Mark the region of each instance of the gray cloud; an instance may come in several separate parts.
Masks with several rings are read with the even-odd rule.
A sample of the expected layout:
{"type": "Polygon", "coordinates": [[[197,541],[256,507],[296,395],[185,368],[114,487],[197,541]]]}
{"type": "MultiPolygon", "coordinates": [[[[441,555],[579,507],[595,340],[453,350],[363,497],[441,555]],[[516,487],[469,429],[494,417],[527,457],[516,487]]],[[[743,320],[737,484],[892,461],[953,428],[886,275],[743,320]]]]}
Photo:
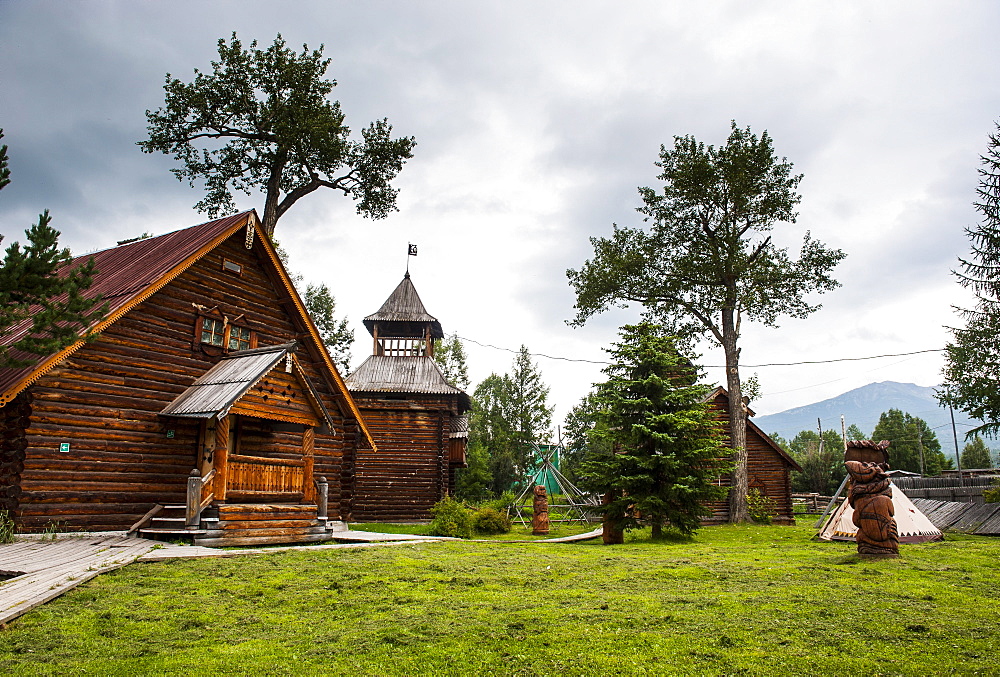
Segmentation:
{"type": "MultiPolygon", "coordinates": [[[[355,326],[384,300],[403,272],[402,246],[409,240],[422,244],[413,272],[429,308],[451,329],[501,345],[593,358],[637,312],[617,311],[595,318],[582,330],[565,327],[574,303],[564,269],[579,266],[592,253],[587,237],[609,234],[612,223],[638,225],[636,186],[655,185],[658,146],[688,132],[709,143],[724,143],[730,119],[772,133],[776,149],[803,172],[801,216],[781,242],[795,248],[804,230],[851,255],[838,272],[844,288],[822,298],[826,308],[805,322],[784,322],[782,331],[746,329],[746,354],[755,358],[810,352],[810,358],[844,350],[872,354],[939,338],[941,325],[954,320],[948,305],[961,298],[947,272],[967,246],[961,229],[977,219],[971,208],[979,154],[1000,110],[1000,60],[993,34],[1000,12],[995,3],[840,3],[828,6],[773,1],[749,4],[453,2],[396,3],[300,2],[290,7],[266,2],[64,2],[0,3],[0,123],[10,147],[14,183],[0,194],[0,233],[13,238],[47,207],[74,251],[96,250],[145,230],[164,232],[204,220],[191,207],[201,196],[169,174],[170,158],[143,155],[134,144],[145,135],[144,110],[162,105],[164,73],[187,79],[215,56],[215,42],[231,32],[268,44],[279,30],[291,45],[325,43],[340,100],[354,129],[387,116],[398,134],[417,136],[416,155],[399,179],[401,212],[380,223],[359,219],[350,202],[332,194],[310,196],[284,218],[277,235],[307,279],[327,281],[355,326]]],[[[820,372],[774,371],[762,376],[776,394],[829,380],[826,385],[774,397],[774,407],[836,395],[845,384],[820,372]]],[[[541,362],[563,414],[579,398],[600,370],[541,362]]],[[[509,368],[510,354],[476,347],[473,379],[509,368]]],[[[935,366],[913,362],[900,378],[932,380],[935,366]]],[[[240,208],[260,207],[260,196],[238,197],[240,208]]]]}

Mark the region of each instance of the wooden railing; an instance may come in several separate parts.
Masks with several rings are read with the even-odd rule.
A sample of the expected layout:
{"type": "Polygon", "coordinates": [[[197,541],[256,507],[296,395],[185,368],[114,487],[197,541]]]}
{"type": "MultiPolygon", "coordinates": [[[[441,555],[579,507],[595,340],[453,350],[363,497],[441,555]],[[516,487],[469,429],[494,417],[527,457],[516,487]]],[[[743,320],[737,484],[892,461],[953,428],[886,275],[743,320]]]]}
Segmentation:
{"type": "Polygon", "coordinates": [[[301,459],[286,459],[266,458],[238,455],[230,455],[228,459],[227,476],[227,492],[237,492],[247,494],[304,494],[305,461],[301,459]]]}
{"type": "Polygon", "coordinates": [[[215,494],[213,480],[216,474],[215,469],[211,470],[206,476],[202,477],[197,469],[193,469],[188,479],[187,486],[185,523],[186,528],[197,528],[200,523],[200,515],[202,510],[213,502],[215,494]]]}

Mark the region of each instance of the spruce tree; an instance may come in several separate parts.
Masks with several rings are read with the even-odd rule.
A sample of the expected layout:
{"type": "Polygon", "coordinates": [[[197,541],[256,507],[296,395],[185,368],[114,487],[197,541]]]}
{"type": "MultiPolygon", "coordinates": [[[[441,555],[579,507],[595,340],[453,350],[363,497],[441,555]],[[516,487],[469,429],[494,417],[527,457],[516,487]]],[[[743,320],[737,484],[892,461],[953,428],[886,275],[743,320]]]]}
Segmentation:
{"type": "MultiPolygon", "coordinates": [[[[46,209],[39,217],[38,222],[25,231],[26,244],[14,243],[7,248],[0,266],[0,336],[7,335],[30,322],[30,329],[18,340],[0,347],[0,368],[28,366],[36,360],[29,355],[48,356],[79,340],[80,334],[103,315],[106,308],[99,305],[100,296],[85,297],[84,293],[92,284],[96,271],[92,258],[64,272],[72,258],[69,250],[58,246],[59,232],[50,226],[51,219],[46,209]]],[[[10,183],[10,170],[8,166],[7,145],[0,147],[0,190],[10,183]]]]}
{"type": "Polygon", "coordinates": [[[434,359],[450,384],[463,390],[467,389],[470,383],[468,373],[467,359],[464,346],[457,334],[452,334],[444,339],[436,339],[434,347],[434,359]]]}
{"type": "Polygon", "coordinates": [[[960,271],[953,271],[962,286],[973,291],[976,297],[975,308],[958,310],[966,322],[965,327],[952,329],[953,341],[948,344],[944,372],[947,388],[939,395],[942,401],[984,423],[966,434],[967,440],[979,434],[995,437],[1000,430],[1000,390],[996,387],[1000,379],[1000,326],[1000,132],[1000,123],[996,132],[990,135],[986,154],[981,157],[980,181],[974,206],[982,218],[975,227],[965,229],[973,249],[969,258],[960,258],[960,271]]]}
{"type": "Polygon", "coordinates": [[[609,350],[614,362],[604,370],[609,379],[599,386],[595,397],[599,403],[601,424],[595,427],[608,437],[609,444],[595,446],[595,453],[581,462],[580,475],[586,487],[610,497],[602,508],[615,526],[626,530],[639,526],[640,518],[651,524],[654,537],[659,537],[664,526],[688,536],[700,526],[700,518],[708,514],[707,503],[725,498],[726,488],[714,484],[721,474],[731,469],[731,464],[721,459],[728,453],[723,447],[720,427],[704,398],[709,388],[696,383],[696,371],[677,351],[674,339],[665,335],[662,326],[647,323],[621,328],[621,340],[609,350]]]}

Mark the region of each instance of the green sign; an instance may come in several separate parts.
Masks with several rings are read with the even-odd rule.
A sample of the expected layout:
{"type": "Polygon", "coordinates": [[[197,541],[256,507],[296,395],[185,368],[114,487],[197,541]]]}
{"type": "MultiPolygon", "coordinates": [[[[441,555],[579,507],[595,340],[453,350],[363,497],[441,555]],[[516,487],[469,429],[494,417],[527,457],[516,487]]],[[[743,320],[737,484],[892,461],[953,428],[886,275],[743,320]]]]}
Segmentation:
{"type": "Polygon", "coordinates": [[[70,450],[70,443],[66,442],[60,443],[59,450],[59,451],[63,453],[68,453],[70,450]]]}

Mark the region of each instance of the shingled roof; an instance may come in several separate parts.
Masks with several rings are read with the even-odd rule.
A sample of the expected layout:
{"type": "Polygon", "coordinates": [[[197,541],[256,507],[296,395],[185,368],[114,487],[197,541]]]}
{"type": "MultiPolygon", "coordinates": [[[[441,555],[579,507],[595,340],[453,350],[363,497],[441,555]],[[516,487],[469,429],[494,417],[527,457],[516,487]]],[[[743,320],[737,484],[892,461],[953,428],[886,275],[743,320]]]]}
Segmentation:
{"type": "Polygon", "coordinates": [[[364,318],[363,322],[370,333],[374,334],[375,323],[386,326],[386,331],[381,331],[380,334],[394,336],[423,336],[423,326],[430,324],[432,338],[445,338],[440,322],[427,312],[407,272],[402,280],[377,312],[364,318]]]}
{"type": "Polygon", "coordinates": [[[345,380],[347,386],[352,392],[430,394],[458,395],[461,409],[465,411],[471,409],[471,400],[464,391],[448,383],[444,375],[433,359],[425,356],[394,356],[374,355],[369,357],[353,372],[345,380]]]}

